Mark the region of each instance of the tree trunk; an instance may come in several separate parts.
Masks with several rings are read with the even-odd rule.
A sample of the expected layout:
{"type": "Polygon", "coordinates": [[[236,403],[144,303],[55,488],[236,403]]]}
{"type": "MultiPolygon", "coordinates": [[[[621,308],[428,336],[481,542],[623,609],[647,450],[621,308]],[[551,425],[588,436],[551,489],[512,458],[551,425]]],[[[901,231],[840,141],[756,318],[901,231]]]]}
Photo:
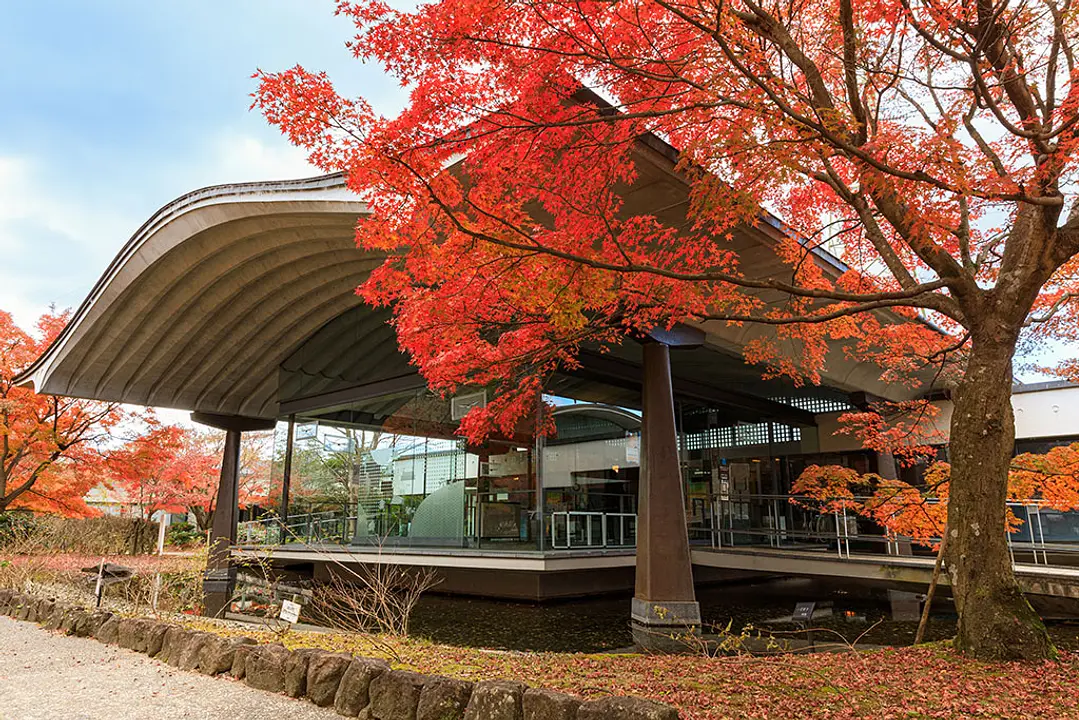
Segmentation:
{"type": "Polygon", "coordinates": [[[203,532],[207,531],[212,525],[214,511],[197,506],[190,508],[195,517],[197,529],[203,532]]]}
{"type": "Polygon", "coordinates": [[[924,605],[914,640],[914,645],[922,644],[927,627],[932,605],[939,580],[947,547],[948,530],[946,525],[942,534],[932,575],[925,598],[924,605]]]}
{"type": "Polygon", "coordinates": [[[959,619],[956,646],[959,651],[984,660],[1042,659],[1056,654],[1043,624],[1022,593],[1015,579],[1005,531],[1005,515],[1008,474],[1014,447],[1014,419],[1011,405],[1012,369],[1015,336],[1004,330],[996,334],[984,333],[975,334],[966,372],[955,393],[950,442],[951,475],[948,520],[947,565],[959,619]]]}

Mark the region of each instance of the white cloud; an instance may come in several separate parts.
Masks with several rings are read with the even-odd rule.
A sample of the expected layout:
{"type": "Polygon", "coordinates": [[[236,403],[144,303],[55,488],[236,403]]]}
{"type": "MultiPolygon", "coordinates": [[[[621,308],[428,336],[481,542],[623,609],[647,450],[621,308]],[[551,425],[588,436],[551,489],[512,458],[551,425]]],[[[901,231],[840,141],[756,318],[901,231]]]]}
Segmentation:
{"type": "Polygon", "coordinates": [[[299,178],[319,174],[307,161],[304,153],[282,141],[271,144],[253,136],[226,129],[207,140],[203,149],[182,160],[150,158],[134,172],[116,172],[104,167],[91,185],[71,182],[63,176],[64,168],[47,166],[35,158],[0,154],[0,309],[10,311],[22,326],[30,327],[52,302],[61,308],[77,308],[94,282],[126,241],[157,208],[183,193],[204,186],[226,183],[299,178]]]}
{"type": "Polygon", "coordinates": [[[224,131],[211,141],[206,162],[196,169],[202,184],[213,184],[302,178],[320,174],[319,170],[307,162],[306,153],[282,140],[271,145],[256,137],[232,131],[224,131]]]}
{"type": "Polygon", "coordinates": [[[11,312],[23,327],[30,327],[51,302],[63,307],[77,305],[92,283],[95,270],[103,269],[107,260],[94,269],[103,238],[119,238],[132,227],[135,218],[126,216],[107,205],[97,204],[67,191],[52,187],[45,181],[41,167],[28,158],[0,155],[0,308],[11,312]]]}

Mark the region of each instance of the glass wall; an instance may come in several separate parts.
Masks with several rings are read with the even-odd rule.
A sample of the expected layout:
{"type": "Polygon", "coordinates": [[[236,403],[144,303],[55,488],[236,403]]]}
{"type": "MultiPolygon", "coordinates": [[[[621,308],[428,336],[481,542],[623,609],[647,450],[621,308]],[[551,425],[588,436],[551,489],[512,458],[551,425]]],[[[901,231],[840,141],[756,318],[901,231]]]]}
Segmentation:
{"type": "Polygon", "coordinates": [[[592,405],[573,405],[557,409],[554,414],[555,432],[542,443],[542,472],[545,540],[551,549],[632,548],[636,542],[636,514],[640,457],[640,416],[617,408],[592,405]]]}
{"type": "Polygon", "coordinates": [[[288,422],[278,422],[272,475],[279,488],[284,479],[286,453],[290,463],[287,517],[266,519],[261,528],[246,528],[253,540],[313,545],[339,544],[392,548],[453,548],[518,551],[630,548],[636,543],[636,501],[639,475],[640,421],[638,414],[606,406],[576,405],[555,410],[555,433],[538,441],[530,437],[493,439],[477,447],[458,436],[453,402],[414,390],[394,397],[324,409],[295,418],[291,453],[287,453],[288,422]]]}
{"type": "Polygon", "coordinates": [[[296,418],[292,448],[287,534],[292,542],[386,546],[467,548],[493,545],[505,549],[535,547],[539,524],[536,508],[532,439],[494,441],[475,447],[456,435],[457,423],[452,417],[451,404],[420,391],[369,403],[358,403],[296,418]]]}

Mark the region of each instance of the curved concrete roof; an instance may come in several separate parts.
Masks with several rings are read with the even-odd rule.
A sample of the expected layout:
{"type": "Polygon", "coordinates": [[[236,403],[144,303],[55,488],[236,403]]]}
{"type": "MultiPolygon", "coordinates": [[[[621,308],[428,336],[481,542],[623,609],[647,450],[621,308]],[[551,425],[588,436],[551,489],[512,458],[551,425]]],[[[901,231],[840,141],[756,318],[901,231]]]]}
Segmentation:
{"type": "Polygon", "coordinates": [[[312,332],[360,303],[354,289],[381,260],[355,248],[354,225],[369,212],[336,174],[304,180],[215,186],[190,193],[161,208],[130,239],[104,273],[55,344],[21,376],[40,392],[265,418],[276,417],[279,366],[312,332]]]}
{"type": "MultiPolygon", "coordinates": [[[[55,343],[18,380],[46,393],[266,419],[277,417],[285,406],[329,402],[366,383],[371,393],[416,388],[419,380],[398,348],[386,311],[364,306],[353,291],[382,260],[355,247],[354,227],[369,211],[336,174],[302,180],[215,186],[186,194],[155,213],[122,248],[55,343]]],[[[746,342],[775,328],[710,322],[704,324],[707,350],[679,357],[678,364],[692,383],[721,382],[765,398],[775,395],[775,383],[761,383],[759,370],[743,365],[736,357],[746,342]],[[716,362],[719,354],[730,358],[724,376],[716,362]]],[[[624,195],[636,212],[649,213],[676,228],[685,222],[686,187],[667,158],[642,151],[639,177],[624,195]]],[[[869,392],[894,399],[911,396],[911,388],[881,382],[877,365],[851,360],[836,343],[824,381],[838,390],[869,392]]],[[[731,244],[754,277],[786,277],[790,272],[771,251],[779,229],[764,225],[737,230],[731,244]]],[[[782,294],[764,291],[757,294],[768,303],[784,302],[782,294]]],[[[622,350],[632,362],[632,348],[622,350]]]]}

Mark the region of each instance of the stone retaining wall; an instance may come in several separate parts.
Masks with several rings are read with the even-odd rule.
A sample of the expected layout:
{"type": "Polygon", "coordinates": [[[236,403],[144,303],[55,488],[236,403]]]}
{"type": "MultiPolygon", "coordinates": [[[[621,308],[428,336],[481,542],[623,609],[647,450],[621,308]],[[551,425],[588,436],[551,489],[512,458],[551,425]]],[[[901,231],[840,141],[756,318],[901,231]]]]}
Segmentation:
{"type": "Polygon", "coordinates": [[[392,669],[385,661],[308,648],[291,651],[279,644],[260,645],[250,638],[229,638],[146,619],[123,617],[0,588],[0,613],[16,619],[39,623],[46,628],[115,645],[145,654],[176,667],[209,675],[228,674],[254,688],[304,698],[321,707],[332,707],[340,716],[374,720],[678,720],[678,711],[667,705],[633,697],[610,697],[584,702],[575,697],[510,681],[471,682],[392,669]]]}

